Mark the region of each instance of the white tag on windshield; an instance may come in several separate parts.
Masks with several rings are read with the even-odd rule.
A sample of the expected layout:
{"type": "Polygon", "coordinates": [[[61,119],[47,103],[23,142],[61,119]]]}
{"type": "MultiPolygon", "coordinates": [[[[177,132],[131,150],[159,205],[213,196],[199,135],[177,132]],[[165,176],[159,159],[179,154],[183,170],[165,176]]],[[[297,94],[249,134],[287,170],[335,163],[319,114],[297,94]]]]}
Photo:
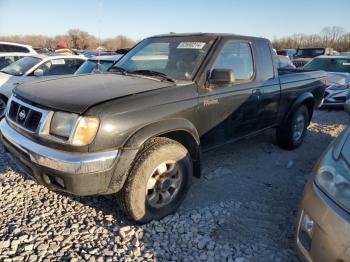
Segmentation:
{"type": "Polygon", "coordinates": [[[54,65],[64,65],[65,64],[65,60],[63,59],[55,59],[51,60],[51,63],[54,65]]]}
{"type": "Polygon", "coordinates": [[[181,42],[178,46],[177,48],[180,49],[202,49],[205,45],[207,43],[201,42],[181,42]]]}
{"type": "Polygon", "coordinates": [[[350,63],[344,62],[343,65],[346,66],[350,66],[350,63]]]}

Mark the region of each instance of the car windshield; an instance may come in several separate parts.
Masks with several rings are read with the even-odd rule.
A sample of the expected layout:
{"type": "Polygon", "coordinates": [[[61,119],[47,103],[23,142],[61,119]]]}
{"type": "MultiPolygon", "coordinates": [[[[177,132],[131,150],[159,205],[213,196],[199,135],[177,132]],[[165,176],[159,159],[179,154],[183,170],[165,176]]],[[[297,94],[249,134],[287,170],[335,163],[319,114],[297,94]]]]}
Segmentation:
{"type": "Polygon", "coordinates": [[[298,49],[295,55],[294,56],[299,58],[303,58],[312,57],[312,58],[317,56],[322,55],[325,53],[325,49],[323,48],[317,48],[311,49],[307,48],[309,49],[298,49]]]}
{"type": "Polygon", "coordinates": [[[91,60],[87,60],[81,65],[75,73],[77,75],[82,74],[86,74],[100,72],[104,72],[108,70],[114,63],[114,61],[105,61],[91,60]]]}
{"type": "Polygon", "coordinates": [[[304,69],[309,70],[323,70],[329,72],[345,72],[350,73],[350,57],[349,59],[343,58],[316,58],[309,62],[306,66],[305,64],[304,69]]]}
{"type": "Polygon", "coordinates": [[[152,74],[155,76],[163,75],[176,80],[191,80],[195,74],[209,50],[215,40],[215,37],[201,36],[189,36],[187,37],[173,36],[171,37],[157,37],[144,40],[129,52],[108,71],[112,71],[123,70],[129,73],[135,73],[152,74]]]}
{"type": "Polygon", "coordinates": [[[28,56],[23,58],[22,58],[11,64],[1,70],[0,71],[4,73],[16,76],[20,76],[24,75],[27,71],[40,62],[42,59],[35,57],[28,56]]]}

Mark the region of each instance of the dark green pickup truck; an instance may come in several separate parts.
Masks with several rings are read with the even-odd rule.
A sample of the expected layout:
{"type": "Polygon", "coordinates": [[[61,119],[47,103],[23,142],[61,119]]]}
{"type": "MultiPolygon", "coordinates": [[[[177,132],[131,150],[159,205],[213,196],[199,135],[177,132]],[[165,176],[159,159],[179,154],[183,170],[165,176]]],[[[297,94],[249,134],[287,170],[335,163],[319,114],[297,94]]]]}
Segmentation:
{"type": "Polygon", "coordinates": [[[170,34],[147,38],[138,44],[106,73],[75,76],[24,84],[15,89],[7,107],[6,118],[1,122],[0,129],[5,148],[23,169],[25,174],[51,189],[69,192],[76,195],[116,194],[122,207],[128,215],[138,222],[144,222],[164,217],[177,209],[190,186],[192,176],[200,177],[201,152],[271,128],[276,128],[278,142],[283,148],[293,149],[301,145],[315,108],[321,104],[325,88],[324,72],[278,71],[270,43],[267,39],[226,34],[170,34]]]}

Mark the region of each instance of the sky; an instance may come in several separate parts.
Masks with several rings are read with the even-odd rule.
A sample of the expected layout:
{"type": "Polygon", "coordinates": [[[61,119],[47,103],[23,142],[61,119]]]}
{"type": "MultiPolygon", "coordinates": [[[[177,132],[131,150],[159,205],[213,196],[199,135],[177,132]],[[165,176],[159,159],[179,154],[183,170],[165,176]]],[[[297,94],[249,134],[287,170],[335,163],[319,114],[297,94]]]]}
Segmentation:
{"type": "Polygon", "coordinates": [[[77,28],[101,38],[113,37],[121,34],[136,40],[139,40],[152,35],[173,32],[211,32],[230,33],[266,37],[270,39],[283,37],[298,33],[312,34],[319,33],[325,26],[340,26],[350,33],[350,0],[256,0],[159,0],[55,0],[0,0],[0,36],[20,34],[38,34],[52,36],[65,33],[70,29],[77,28]]]}

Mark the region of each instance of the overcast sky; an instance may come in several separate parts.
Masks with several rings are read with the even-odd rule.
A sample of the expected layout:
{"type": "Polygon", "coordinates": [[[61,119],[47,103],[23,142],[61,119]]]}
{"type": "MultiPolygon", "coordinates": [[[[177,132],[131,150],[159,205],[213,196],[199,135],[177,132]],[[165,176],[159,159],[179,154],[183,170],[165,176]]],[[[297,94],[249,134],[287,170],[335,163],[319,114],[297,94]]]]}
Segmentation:
{"type": "Polygon", "coordinates": [[[40,34],[52,36],[58,34],[63,34],[69,29],[78,28],[100,37],[111,37],[121,34],[128,36],[134,39],[139,39],[156,34],[172,32],[220,32],[259,36],[270,38],[287,36],[296,33],[304,33],[309,34],[318,33],[326,26],[341,26],[350,32],[350,0],[287,0],[212,0],[208,1],[202,0],[136,0],[46,0],[0,0],[0,35],[27,34],[40,34]]]}

